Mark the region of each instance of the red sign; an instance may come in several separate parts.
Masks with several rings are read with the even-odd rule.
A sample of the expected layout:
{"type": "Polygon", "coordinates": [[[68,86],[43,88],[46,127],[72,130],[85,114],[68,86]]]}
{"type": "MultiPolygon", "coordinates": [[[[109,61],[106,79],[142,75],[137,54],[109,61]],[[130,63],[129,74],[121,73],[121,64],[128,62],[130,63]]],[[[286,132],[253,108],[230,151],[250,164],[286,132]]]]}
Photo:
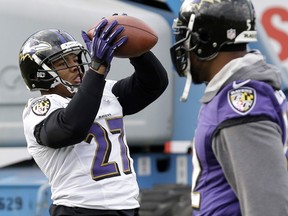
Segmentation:
{"type": "Polygon", "coordinates": [[[261,21],[265,30],[266,30],[268,36],[278,42],[280,47],[278,48],[280,49],[278,53],[279,58],[282,62],[288,60],[288,29],[284,29],[288,27],[288,9],[286,9],[282,7],[270,7],[263,11],[261,21]]]}

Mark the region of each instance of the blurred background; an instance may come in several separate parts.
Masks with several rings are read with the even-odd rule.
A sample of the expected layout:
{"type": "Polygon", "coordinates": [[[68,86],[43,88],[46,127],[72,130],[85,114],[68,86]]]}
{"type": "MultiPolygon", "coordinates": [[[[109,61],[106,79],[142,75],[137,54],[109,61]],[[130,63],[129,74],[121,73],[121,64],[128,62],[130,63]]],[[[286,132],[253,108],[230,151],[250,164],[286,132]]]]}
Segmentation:
{"type": "MultiPolygon", "coordinates": [[[[81,30],[87,30],[97,21],[104,17],[116,13],[120,14],[124,13],[141,19],[157,32],[159,39],[157,44],[152,50],[162,63],[168,72],[170,84],[163,95],[146,109],[135,115],[127,117],[126,122],[128,143],[130,147],[141,191],[142,207],[141,216],[150,215],[158,216],[167,215],[190,215],[190,187],[192,167],[190,149],[194,134],[198,112],[200,105],[199,101],[204,89],[203,85],[192,85],[190,94],[186,103],[179,102],[185,83],[185,79],[179,78],[175,72],[171,62],[169,49],[174,42],[171,27],[173,19],[177,16],[182,0],[48,0],[0,0],[0,24],[1,28],[0,55],[0,216],[25,215],[37,216],[48,215],[48,208],[50,204],[50,189],[45,178],[27,152],[22,123],[22,111],[28,99],[39,95],[38,92],[32,93],[27,90],[22,79],[18,65],[18,56],[20,48],[25,39],[38,30],[49,28],[60,28],[70,33],[82,43],[81,30]]],[[[253,1],[258,19],[257,27],[258,33],[258,42],[251,45],[250,49],[257,49],[261,50],[268,62],[280,67],[283,83],[283,91],[288,92],[288,0],[275,0],[253,1]]],[[[117,79],[130,75],[133,71],[128,59],[114,58],[108,78],[117,79]]]]}

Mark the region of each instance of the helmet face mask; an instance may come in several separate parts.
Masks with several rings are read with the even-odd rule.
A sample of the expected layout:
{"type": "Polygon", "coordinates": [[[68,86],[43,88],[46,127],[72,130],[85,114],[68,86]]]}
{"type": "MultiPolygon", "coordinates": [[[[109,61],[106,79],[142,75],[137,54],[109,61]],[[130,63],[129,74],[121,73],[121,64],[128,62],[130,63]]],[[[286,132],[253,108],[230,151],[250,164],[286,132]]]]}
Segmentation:
{"type": "Polygon", "coordinates": [[[58,59],[62,59],[65,63],[65,56],[73,53],[78,56],[78,65],[69,66],[66,61],[64,69],[71,67],[77,67],[80,73],[84,73],[86,66],[91,63],[89,52],[68,33],[55,29],[47,29],[35,33],[26,40],[21,48],[19,56],[19,63],[22,76],[28,89],[32,91],[43,90],[48,90],[53,88],[59,84],[63,84],[67,88],[69,92],[74,93],[76,92],[79,85],[73,85],[59,77],[58,72],[53,66],[53,62],[58,59]]]}
{"type": "Polygon", "coordinates": [[[174,31],[175,38],[177,42],[170,48],[170,52],[173,64],[174,65],[179,76],[184,77],[182,76],[186,77],[188,72],[189,73],[190,73],[189,69],[189,52],[195,50],[200,42],[197,34],[192,32],[194,21],[195,16],[193,13],[190,18],[190,20],[188,26],[183,26],[178,18],[174,19],[173,25],[172,28],[174,31]]]}

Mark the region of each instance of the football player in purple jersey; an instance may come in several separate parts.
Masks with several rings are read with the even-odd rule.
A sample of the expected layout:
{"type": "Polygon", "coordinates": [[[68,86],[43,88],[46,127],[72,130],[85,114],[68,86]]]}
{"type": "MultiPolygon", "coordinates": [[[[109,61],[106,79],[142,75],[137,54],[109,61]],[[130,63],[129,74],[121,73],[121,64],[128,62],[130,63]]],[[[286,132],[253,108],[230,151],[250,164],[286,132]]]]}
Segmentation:
{"type": "Polygon", "coordinates": [[[178,18],[174,20],[173,27],[176,41],[170,50],[173,63],[179,76],[187,78],[186,87],[181,100],[186,100],[188,95],[191,82],[195,84],[207,84],[201,103],[193,148],[192,204],[194,216],[277,216],[288,216],[288,186],[286,133],[287,111],[287,101],[281,89],[281,77],[278,69],[266,63],[263,55],[258,50],[249,50],[248,43],[257,41],[255,13],[251,0],[184,0],[180,9],[178,18]]]}
{"type": "Polygon", "coordinates": [[[100,215],[119,216],[138,216],[139,204],[138,198],[139,190],[132,161],[127,143],[123,117],[136,113],[144,108],[157,99],[164,91],[169,83],[166,71],[154,54],[150,51],[138,57],[130,58],[130,62],[136,71],[129,77],[116,81],[106,79],[115,50],[127,41],[127,36],[120,38],[117,42],[113,41],[125,28],[119,24],[116,30],[117,20],[107,24],[107,20],[103,19],[95,29],[94,39],[90,41],[86,33],[81,34],[87,46],[87,50],[67,32],[56,29],[44,29],[33,34],[25,41],[20,51],[19,62],[22,75],[27,87],[32,91],[41,91],[41,96],[29,100],[23,112],[24,131],[28,150],[40,168],[47,177],[51,186],[53,204],[50,208],[50,215],[55,216],[79,215],[92,216],[100,215]],[[102,31],[105,26],[106,30],[102,31]]]}

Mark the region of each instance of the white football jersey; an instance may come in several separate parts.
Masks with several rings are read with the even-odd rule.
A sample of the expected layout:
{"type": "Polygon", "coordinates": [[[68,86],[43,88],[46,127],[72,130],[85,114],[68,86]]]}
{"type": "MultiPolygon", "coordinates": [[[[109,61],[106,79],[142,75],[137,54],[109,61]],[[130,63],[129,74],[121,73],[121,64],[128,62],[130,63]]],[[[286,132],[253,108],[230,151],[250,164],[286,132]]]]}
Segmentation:
{"type": "Polygon", "coordinates": [[[100,107],[95,120],[85,140],[78,144],[57,149],[50,148],[38,144],[33,134],[35,126],[45,119],[48,115],[57,109],[66,107],[70,100],[57,95],[47,95],[32,99],[30,99],[23,113],[24,131],[28,147],[28,151],[33,157],[40,168],[48,178],[51,186],[53,204],[94,209],[109,209],[113,210],[122,209],[131,209],[139,207],[138,196],[139,190],[133,165],[133,161],[130,155],[126,140],[123,118],[122,108],[114,94],[112,94],[111,89],[115,82],[107,80],[104,91],[100,107]]]}

